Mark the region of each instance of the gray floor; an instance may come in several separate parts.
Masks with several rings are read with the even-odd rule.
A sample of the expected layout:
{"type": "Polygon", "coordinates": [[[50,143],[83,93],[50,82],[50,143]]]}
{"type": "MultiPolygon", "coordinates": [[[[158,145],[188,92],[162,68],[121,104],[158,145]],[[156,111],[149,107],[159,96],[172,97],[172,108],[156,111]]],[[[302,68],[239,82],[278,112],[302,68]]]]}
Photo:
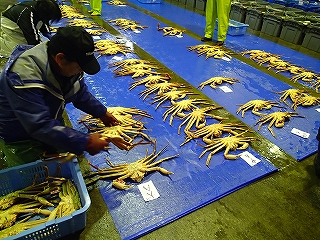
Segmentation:
{"type": "MultiPolygon", "coordinates": [[[[143,240],[156,239],[232,239],[236,240],[247,239],[263,240],[268,239],[279,240],[286,239],[320,239],[320,180],[314,175],[313,161],[314,155],[300,162],[287,158],[285,152],[281,157],[272,160],[273,164],[278,167],[280,171],[256,182],[196,211],[142,237],[143,240]]],[[[97,189],[90,192],[92,204],[87,213],[87,226],[82,233],[67,237],[63,239],[120,239],[107,208],[97,189]]],[[[17,1],[11,0],[0,0],[0,11],[9,4],[17,1]]],[[[3,66],[4,60],[0,60],[0,70],[3,66]]],[[[79,159],[82,165],[87,160],[79,159]]]]}

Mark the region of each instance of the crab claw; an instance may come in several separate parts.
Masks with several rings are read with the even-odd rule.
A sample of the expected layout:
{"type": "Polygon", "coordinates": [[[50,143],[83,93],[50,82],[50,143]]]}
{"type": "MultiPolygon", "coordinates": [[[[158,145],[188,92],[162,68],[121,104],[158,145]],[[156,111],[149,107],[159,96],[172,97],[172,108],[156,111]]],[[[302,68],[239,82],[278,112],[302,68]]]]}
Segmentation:
{"type": "Polygon", "coordinates": [[[122,190],[127,189],[132,187],[128,185],[127,185],[123,179],[118,179],[120,178],[113,180],[112,182],[112,186],[118,189],[122,190]]]}

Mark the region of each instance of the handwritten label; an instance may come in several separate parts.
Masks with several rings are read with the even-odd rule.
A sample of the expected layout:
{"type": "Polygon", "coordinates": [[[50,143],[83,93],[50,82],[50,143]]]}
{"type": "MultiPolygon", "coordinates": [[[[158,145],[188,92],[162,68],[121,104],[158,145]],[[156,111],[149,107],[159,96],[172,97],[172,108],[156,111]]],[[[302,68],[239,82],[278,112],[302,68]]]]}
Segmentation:
{"type": "Polygon", "coordinates": [[[241,152],[240,156],[243,160],[247,162],[250,166],[253,166],[260,162],[261,160],[252,155],[250,152],[246,151],[242,153],[241,152]]]}
{"type": "Polygon", "coordinates": [[[220,86],[219,88],[224,92],[226,93],[233,92],[232,89],[231,89],[227,86],[220,86]]]}
{"type": "Polygon", "coordinates": [[[118,61],[124,60],[123,59],[123,57],[115,56],[111,59],[118,61]]]}
{"type": "Polygon", "coordinates": [[[95,40],[101,39],[100,36],[93,36],[91,37],[95,40]]]}
{"type": "Polygon", "coordinates": [[[291,134],[292,133],[299,136],[303,138],[309,138],[310,134],[301,130],[294,128],[291,130],[291,134]]]}
{"type": "Polygon", "coordinates": [[[158,198],[160,195],[154,185],[152,181],[147,181],[149,182],[143,183],[138,185],[138,189],[139,189],[143,197],[144,201],[150,201],[158,198]]]}

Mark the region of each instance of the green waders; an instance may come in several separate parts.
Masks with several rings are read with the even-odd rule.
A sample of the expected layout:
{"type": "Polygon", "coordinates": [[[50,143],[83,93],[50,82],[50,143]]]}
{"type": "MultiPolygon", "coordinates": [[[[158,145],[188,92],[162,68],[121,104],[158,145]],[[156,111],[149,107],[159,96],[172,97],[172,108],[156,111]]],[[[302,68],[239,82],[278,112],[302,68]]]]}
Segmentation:
{"type": "Polygon", "coordinates": [[[225,41],[228,29],[229,23],[229,18],[231,6],[231,0],[207,0],[206,5],[206,18],[205,37],[208,38],[212,38],[215,28],[216,23],[216,19],[218,19],[218,30],[217,41],[225,41]]]}
{"type": "Polygon", "coordinates": [[[1,26],[0,45],[0,55],[4,56],[5,57],[10,57],[11,54],[15,46],[19,45],[20,44],[28,44],[23,34],[23,33],[17,24],[9,19],[2,16],[1,17],[1,26]]]}
{"type": "Polygon", "coordinates": [[[40,159],[44,154],[44,153],[49,151],[52,152],[52,149],[49,150],[47,146],[44,145],[39,142],[31,140],[21,141],[16,142],[12,143],[6,143],[2,140],[0,138],[0,148],[2,151],[3,155],[3,159],[8,167],[11,167],[20,165],[32,162],[40,159]]]}
{"type": "Polygon", "coordinates": [[[101,14],[102,6],[102,0],[90,0],[90,6],[93,14],[101,14]]]}

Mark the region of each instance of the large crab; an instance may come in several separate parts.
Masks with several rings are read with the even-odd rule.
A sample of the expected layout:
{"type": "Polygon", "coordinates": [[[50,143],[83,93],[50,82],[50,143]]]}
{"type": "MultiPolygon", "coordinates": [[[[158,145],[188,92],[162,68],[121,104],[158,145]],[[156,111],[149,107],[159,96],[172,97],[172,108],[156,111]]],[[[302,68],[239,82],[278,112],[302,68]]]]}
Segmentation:
{"type": "Polygon", "coordinates": [[[239,133],[235,130],[246,131],[248,130],[244,128],[244,125],[235,123],[215,123],[213,124],[207,125],[202,128],[198,129],[195,131],[190,130],[190,131],[185,140],[180,146],[181,146],[193,139],[202,137],[202,139],[205,143],[209,144],[212,142],[213,138],[216,138],[221,137],[224,132],[226,132],[233,135],[237,135],[239,133]]]}
{"type": "Polygon", "coordinates": [[[311,82],[319,76],[319,75],[313,72],[309,71],[305,71],[301,73],[292,77],[291,78],[292,81],[296,82],[300,79],[305,82],[311,82]]]}
{"type": "Polygon", "coordinates": [[[213,139],[210,144],[209,144],[203,147],[207,148],[200,154],[199,158],[201,158],[206,152],[211,151],[208,156],[206,162],[206,166],[209,166],[212,156],[219,151],[224,148],[225,148],[224,155],[225,159],[233,160],[239,158],[240,154],[235,155],[231,154],[229,154],[229,151],[234,150],[244,150],[248,148],[250,142],[256,138],[252,137],[244,137],[243,134],[247,132],[243,132],[232,136],[229,136],[222,138],[213,139]]]}
{"type": "Polygon", "coordinates": [[[98,170],[88,174],[84,176],[85,179],[89,178],[90,180],[86,181],[87,186],[92,184],[99,180],[107,179],[112,178],[117,178],[112,181],[112,186],[116,188],[121,190],[126,189],[132,187],[126,184],[124,180],[130,178],[136,182],[141,182],[147,172],[157,171],[163,174],[168,175],[173,173],[161,167],[157,166],[164,161],[166,161],[177,157],[181,154],[178,154],[171,156],[155,161],[159,155],[165,151],[169,145],[168,143],[163,149],[156,153],[156,144],[154,141],[154,150],[149,156],[146,150],[146,156],[136,161],[131,163],[127,163],[116,165],[112,164],[107,158],[107,161],[111,168],[103,169],[98,168],[94,166],[92,166],[98,170]]]}
{"type": "Polygon", "coordinates": [[[223,48],[219,47],[214,47],[216,48],[209,48],[198,51],[198,55],[201,56],[199,55],[205,54],[206,56],[206,60],[210,58],[211,57],[218,58],[220,59],[226,57],[230,59],[231,61],[232,57],[225,51],[221,49],[223,48]]]}
{"type": "Polygon", "coordinates": [[[157,102],[158,102],[156,109],[163,103],[168,100],[170,101],[174,101],[176,100],[185,98],[188,95],[195,95],[195,93],[190,91],[182,90],[172,90],[167,92],[161,93],[152,98],[155,100],[151,103],[153,104],[157,102]]]}
{"type": "Polygon", "coordinates": [[[197,108],[193,109],[190,113],[186,114],[185,115],[182,119],[184,119],[184,121],[179,125],[178,130],[178,134],[180,134],[180,131],[183,125],[186,124],[184,131],[187,134],[185,135],[189,135],[191,133],[189,132],[193,125],[195,125],[196,128],[199,129],[205,126],[206,124],[206,117],[208,117],[216,119],[220,121],[226,119],[219,116],[212,114],[206,113],[212,110],[219,109],[223,108],[222,107],[210,106],[209,107],[201,108],[197,108]]]}
{"type": "Polygon", "coordinates": [[[129,58],[131,59],[127,59],[120,61],[114,62],[109,65],[109,67],[116,67],[116,69],[118,68],[122,68],[122,67],[134,65],[139,64],[151,64],[151,61],[147,60],[138,59],[134,58],[129,58]]]}
{"type": "Polygon", "coordinates": [[[161,23],[158,23],[157,28],[158,31],[162,30],[164,32],[163,36],[182,36],[183,32],[185,32],[185,30],[179,29],[172,27],[162,27],[161,29],[160,24],[161,23]]]}
{"type": "Polygon", "coordinates": [[[277,92],[274,93],[281,94],[283,94],[280,97],[280,101],[283,102],[288,105],[288,102],[287,104],[286,100],[288,97],[290,98],[292,102],[294,102],[299,98],[306,95],[305,90],[301,89],[288,89],[283,91],[277,92]]]}
{"type": "Polygon", "coordinates": [[[158,95],[169,91],[175,90],[180,87],[185,87],[185,85],[177,82],[162,82],[164,83],[159,83],[150,85],[149,87],[141,92],[140,93],[140,99],[142,96],[144,101],[151,93],[157,92],[158,95]]]}
{"type": "Polygon", "coordinates": [[[280,128],[284,126],[286,120],[288,120],[292,117],[301,117],[303,116],[298,116],[298,113],[294,112],[283,112],[277,111],[279,112],[274,112],[265,116],[261,117],[255,124],[255,125],[259,124],[258,126],[258,130],[260,130],[261,126],[269,121],[270,121],[268,128],[273,137],[277,137],[276,136],[272,128],[273,125],[278,128],[280,128]]]}
{"type": "Polygon", "coordinates": [[[199,84],[198,87],[199,89],[203,89],[205,85],[211,85],[209,86],[213,88],[217,88],[217,86],[215,85],[219,84],[219,85],[223,83],[224,82],[231,84],[235,84],[233,83],[238,82],[240,81],[234,78],[218,77],[213,77],[199,84]]]}
{"type": "Polygon", "coordinates": [[[309,96],[311,95],[306,95],[296,99],[292,106],[293,109],[296,110],[297,106],[302,105],[300,106],[306,107],[313,106],[317,104],[320,104],[320,99],[319,97],[309,96]]]}
{"type": "Polygon", "coordinates": [[[198,108],[196,105],[197,104],[203,104],[212,105],[203,99],[186,99],[176,102],[172,100],[171,101],[172,105],[169,108],[169,109],[164,112],[163,117],[163,121],[165,121],[169,114],[171,114],[169,124],[172,125],[172,123],[173,119],[176,115],[180,117],[184,117],[185,115],[186,114],[182,112],[185,111],[189,111],[198,108]]]}
{"type": "Polygon", "coordinates": [[[131,90],[136,87],[143,84],[147,87],[149,87],[154,84],[169,82],[167,81],[171,79],[171,78],[169,74],[168,73],[164,74],[149,74],[148,76],[141,79],[135,81],[131,83],[131,85],[129,88],[129,90],[131,90]]]}
{"type": "Polygon", "coordinates": [[[257,111],[265,109],[269,110],[274,106],[275,106],[279,107],[278,103],[273,101],[267,100],[261,100],[257,99],[255,100],[251,100],[248,102],[244,104],[237,104],[240,105],[240,106],[236,112],[238,114],[241,110],[242,112],[242,118],[244,118],[245,111],[246,111],[252,108],[252,113],[259,116],[266,115],[259,112],[257,111]]]}
{"type": "Polygon", "coordinates": [[[268,57],[275,56],[277,55],[267,52],[266,52],[262,50],[247,50],[249,51],[244,51],[240,53],[243,55],[249,54],[249,58],[253,60],[259,60],[267,58],[268,57]]]}
{"type": "Polygon", "coordinates": [[[159,75],[161,74],[155,71],[158,67],[153,65],[147,64],[140,64],[138,65],[133,65],[122,67],[122,69],[113,72],[117,75],[115,76],[121,76],[132,75],[132,78],[142,77],[147,75],[151,75],[156,74],[154,75],[159,75]]]}

